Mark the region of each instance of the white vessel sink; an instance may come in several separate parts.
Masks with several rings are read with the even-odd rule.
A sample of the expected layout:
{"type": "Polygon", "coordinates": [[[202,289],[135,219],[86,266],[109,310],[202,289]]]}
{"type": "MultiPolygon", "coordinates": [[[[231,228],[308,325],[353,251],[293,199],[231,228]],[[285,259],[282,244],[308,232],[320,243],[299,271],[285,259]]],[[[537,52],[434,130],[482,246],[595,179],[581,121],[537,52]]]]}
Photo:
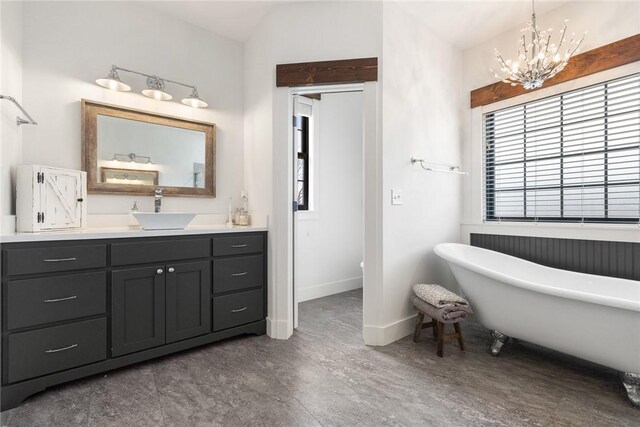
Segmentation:
{"type": "Polygon", "coordinates": [[[163,212],[159,213],[147,212],[134,212],[133,214],[140,225],[145,230],[162,230],[183,229],[192,221],[196,214],[190,213],[185,213],[163,212]]]}

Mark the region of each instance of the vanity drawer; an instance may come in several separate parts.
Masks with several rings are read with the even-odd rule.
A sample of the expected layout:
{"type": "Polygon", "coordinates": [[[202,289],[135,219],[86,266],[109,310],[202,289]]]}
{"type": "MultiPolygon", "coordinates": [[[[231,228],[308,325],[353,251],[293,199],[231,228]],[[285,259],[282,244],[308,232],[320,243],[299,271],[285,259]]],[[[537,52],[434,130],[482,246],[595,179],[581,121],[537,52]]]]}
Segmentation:
{"type": "Polygon", "coordinates": [[[32,279],[8,281],[7,286],[7,329],[13,329],[106,313],[106,272],[97,272],[32,279]]]}
{"type": "Polygon", "coordinates": [[[118,266],[181,260],[203,258],[210,256],[210,239],[180,239],[178,240],[157,241],[122,243],[116,243],[111,245],[111,266],[118,266]]]}
{"type": "Polygon", "coordinates": [[[256,255],[252,256],[248,256],[229,258],[214,259],[213,264],[213,288],[214,294],[233,291],[262,286],[264,282],[264,270],[263,265],[264,259],[262,255],[256,255]]]}
{"type": "Polygon", "coordinates": [[[8,382],[11,383],[84,365],[106,359],[106,349],[107,345],[106,328],[107,324],[105,318],[100,318],[59,326],[51,327],[23,333],[11,334],[8,339],[8,382]]]}
{"type": "Polygon", "coordinates": [[[214,331],[218,331],[260,320],[264,317],[263,308],[264,306],[262,290],[242,292],[213,298],[213,321],[214,331]]]}
{"type": "Polygon", "coordinates": [[[106,245],[84,245],[82,246],[67,246],[21,249],[8,249],[6,252],[7,259],[6,267],[8,276],[76,270],[105,267],[106,265],[106,245]]]}
{"type": "Polygon", "coordinates": [[[255,253],[260,253],[264,251],[263,242],[263,235],[244,235],[240,234],[236,236],[226,237],[213,237],[213,256],[222,256],[255,253]]]}

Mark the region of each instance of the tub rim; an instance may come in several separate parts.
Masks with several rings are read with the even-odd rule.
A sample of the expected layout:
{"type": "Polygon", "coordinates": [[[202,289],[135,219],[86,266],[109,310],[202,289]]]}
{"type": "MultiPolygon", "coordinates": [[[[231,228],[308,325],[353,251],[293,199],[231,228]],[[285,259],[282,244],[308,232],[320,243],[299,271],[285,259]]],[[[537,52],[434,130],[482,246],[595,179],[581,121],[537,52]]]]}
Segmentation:
{"type": "Polygon", "coordinates": [[[588,292],[556,287],[532,281],[502,273],[456,257],[451,252],[446,250],[447,247],[458,247],[473,248],[473,250],[491,252],[501,256],[513,259],[517,262],[532,264],[538,268],[552,270],[567,272],[573,274],[594,277],[604,277],[610,280],[622,280],[637,284],[640,297],[640,282],[627,279],[616,278],[607,276],[602,276],[559,269],[542,265],[513,256],[483,248],[460,243],[441,243],[435,246],[434,251],[438,256],[449,262],[490,278],[532,291],[560,297],[567,299],[575,300],[617,308],[640,312],[640,300],[637,301],[588,292]]]}

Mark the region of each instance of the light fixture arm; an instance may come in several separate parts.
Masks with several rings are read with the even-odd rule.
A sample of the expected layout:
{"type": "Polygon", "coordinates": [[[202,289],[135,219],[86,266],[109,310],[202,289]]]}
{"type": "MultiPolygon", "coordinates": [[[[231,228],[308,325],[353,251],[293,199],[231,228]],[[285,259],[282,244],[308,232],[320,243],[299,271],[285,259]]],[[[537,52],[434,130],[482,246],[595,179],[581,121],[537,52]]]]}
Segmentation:
{"type": "Polygon", "coordinates": [[[197,87],[195,85],[191,85],[183,83],[168,79],[160,78],[162,80],[166,82],[167,82],[183,86],[184,87],[190,88],[197,91],[197,87]]]}
{"type": "Polygon", "coordinates": [[[532,26],[531,24],[532,29],[532,33],[531,35],[532,39],[531,58],[532,60],[536,58],[537,53],[536,49],[537,45],[536,41],[539,37],[536,25],[536,20],[535,7],[534,0],[532,0],[532,26]]]}
{"type": "Polygon", "coordinates": [[[21,105],[16,99],[11,96],[0,95],[0,99],[5,99],[15,104],[18,109],[26,116],[28,120],[26,120],[18,116],[16,119],[17,126],[24,124],[28,124],[37,125],[37,123],[25,109],[21,105]]]}
{"type": "Polygon", "coordinates": [[[196,86],[164,78],[156,75],[152,75],[133,70],[128,69],[124,68],[114,65],[112,65],[112,70],[121,71],[142,76],[148,78],[158,80],[175,84],[185,87],[190,88],[197,91],[197,87],[196,86]]]}

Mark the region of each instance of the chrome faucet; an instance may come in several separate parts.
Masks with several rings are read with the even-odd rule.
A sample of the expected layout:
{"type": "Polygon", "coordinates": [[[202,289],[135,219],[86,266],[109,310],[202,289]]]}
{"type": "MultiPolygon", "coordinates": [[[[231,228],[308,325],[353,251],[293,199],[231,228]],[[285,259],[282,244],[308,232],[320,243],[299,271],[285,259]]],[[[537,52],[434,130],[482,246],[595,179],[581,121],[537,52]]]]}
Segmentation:
{"type": "Polygon", "coordinates": [[[162,194],[162,189],[160,188],[156,188],[155,191],[154,213],[160,213],[161,211],[161,204],[163,195],[162,194]]]}

